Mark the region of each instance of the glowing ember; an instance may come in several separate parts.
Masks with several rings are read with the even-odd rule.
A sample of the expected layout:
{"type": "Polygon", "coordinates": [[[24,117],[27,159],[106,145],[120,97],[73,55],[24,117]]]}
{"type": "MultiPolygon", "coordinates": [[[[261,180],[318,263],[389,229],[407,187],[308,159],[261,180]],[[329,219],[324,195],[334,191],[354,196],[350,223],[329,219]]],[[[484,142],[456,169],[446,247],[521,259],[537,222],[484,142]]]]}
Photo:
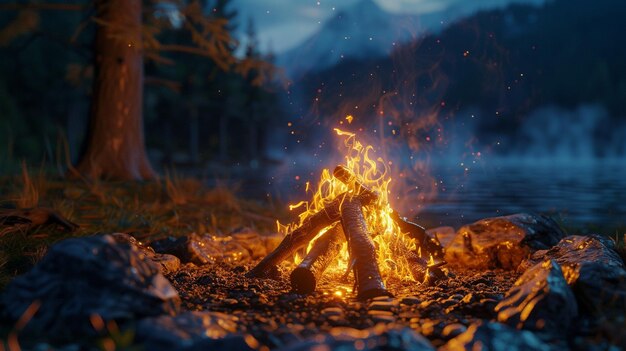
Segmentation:
{"type": "MultiPolygon", "coordinates": [[[[363,186],[378,194],[377,200],[368,206],[364,206],[363,210],[370,234],[376,246],[378,265],[384,280],[395,278],[405,280],[413,280],[409,263],[404,255],[395,254],[393,249],[401,246],[419,252],[415,240],[404,233],[392,217],[393,211],[388,201],[389,187],[392,180],[389,174],[389,163],[380,157],[376,157],[373,146],[363,144],[357,140],[355,134],[337,129],[335,129],[337,135],[344,138],[344,146],[346,147],[344,167],[354,175],[346,184],[333,176],[329,169],[323,169],[320,179],[315,190],[311,201],[303,201],[289,206],[290,210],[303,209],[299,216],[299,223],[293,223],[287,226],[278,223],[279,231],[286,234],[303,224],[306,219],[323,210],[327,204],[346,192],[357,194],[363,191],[363,186]]],[[[344,242],[338,259],[328,267],[325,274],[343,275],[347,273],[350,259],[347,243],[344,242]]],[[[308,246],[307,253],[311,250],[316,240],[330,228],[330,226],[321,230],[308,246]]],[[[301,255],[295,254],[294,264],[299,264],[302,259],[301,255]]],[[[307,182],[307,193],[311,188],[307,182]]],[[[343,296],[339,290],[335,295],[343,296]]],[[[430,256],[430,264],[435,263],[430,256]]]]}

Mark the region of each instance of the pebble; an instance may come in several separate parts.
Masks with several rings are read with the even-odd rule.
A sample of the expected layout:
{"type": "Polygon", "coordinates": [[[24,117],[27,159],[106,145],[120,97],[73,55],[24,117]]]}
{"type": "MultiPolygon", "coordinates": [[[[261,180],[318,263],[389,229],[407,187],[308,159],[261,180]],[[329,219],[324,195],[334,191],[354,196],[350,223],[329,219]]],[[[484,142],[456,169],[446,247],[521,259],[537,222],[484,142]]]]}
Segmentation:
{"type": "Polygon", "coordinates": [[[340,316],[344,313],[342,309],[338,307],[330,307],[323,309],[321,312],[321,314],[328,317],[331,316],[340,316]]]}
{"type": "Polygon", "coordinates": [[[397,303],[396,302],[392,300],[393,301],[374,301],[370,304],[368,310],[373,310],[390,311],[396,307],[397,307],[397,303]]]}
{"type": "Polygon", "coordinates": [[[396,320],[394,316],[382,315],[375,315],[377,316],[373,316],[372,320],[377,323],[388,323],[395,322],[395,320],[396,320]]]}
{"type": "Polygon", "coordinates": [[[393,313],[389,311],[375,310],[371,310],[366,313],[371,316],[393,316],[393,313]]]}
{"type": "Polygon", "coordinates": [[[453,323],[445,326],[442,332],[442,336],[448,338],[452,338],[466,331],[467,329],[468,328],[464,325],[459,323],[453,323]]]}
{"type": "Polygon", "coordinates": [[[435,327],[438,323],[438,322],[432,320],[426,319],[422,320],[421,327],[422,335],[427,336],[433,335],[435,327]]]}
{"type": "Polygon", "coordinates": [[[408,305],[415,305],[421,303],[421,301],[418,297],[412,296],[407,296],[409,297],[405,297],[401,300],[401,304],[408,305]]]}
{"type": "Polygon", "coordinates": [[[374,298],[370,300],[376,302],[383,301],[393,301],[393,298],[392,298],[388,296],[379,296],[374,298]]]}
{"type": "Polygon", "coordinates": [[[462,302],[468,304],[474,301],[475,299],[474,295],[471,293],[469,293],[463,297],[461,301],[462,302]]]}

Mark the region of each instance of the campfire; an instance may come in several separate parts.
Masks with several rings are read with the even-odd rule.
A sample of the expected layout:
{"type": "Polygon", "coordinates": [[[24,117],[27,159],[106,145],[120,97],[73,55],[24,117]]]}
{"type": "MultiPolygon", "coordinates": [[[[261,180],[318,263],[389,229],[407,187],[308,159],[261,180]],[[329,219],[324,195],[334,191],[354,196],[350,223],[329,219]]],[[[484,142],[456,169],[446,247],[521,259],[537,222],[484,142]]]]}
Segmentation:
{"type": "Polygon", "coordinates": [[[323,273],[330,271],[341,274],[341,280],[346,281],[353,272],[356,297],[365,299],[392,295],[386,290],[384,277],[393,277],[412,280],[426,285],[446,277],[439,267],[444,265],[442,248],[436,238],[428,236],[424,228],[399,215],[390,205],[388,198],[391,180],[388,164],[380,157],[374,158],[374,148],[370,145],[365,146],[357,140],[355,134],[335,129],[338,135],[344,137],[344,144],[347,149],[344,165],[338,165],[331,174],[330,169],[324,169],[311,201],[303,201],[290,206],[291,210],[305,208],[300,214],[298,223],[279,227],[287,234],[279,246],[247,273],[248,277],[271,277],[277,274],[277,265],[293,256],[297,266],[291,273],[290,279],[293,290],[299,293],[312,293],[323,273]],[[298,252],[306,247],[303,259],[298,252]]]}

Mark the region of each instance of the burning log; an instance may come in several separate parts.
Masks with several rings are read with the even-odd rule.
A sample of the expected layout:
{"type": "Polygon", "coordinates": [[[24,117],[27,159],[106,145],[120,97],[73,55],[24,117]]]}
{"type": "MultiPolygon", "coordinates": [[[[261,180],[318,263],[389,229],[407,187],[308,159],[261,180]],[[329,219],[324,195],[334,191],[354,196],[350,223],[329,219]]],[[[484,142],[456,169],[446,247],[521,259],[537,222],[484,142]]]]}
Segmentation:
{"type": "Polygon", "coordinates": [[[426,260],[418,256],[416,252],[410,249],[402,242],[399,240],[391,245],[391,247],[395,255],[399,257],[401,256],[406,258],[411,274],[414,280],[423,284],[431,284],[446,277],[445,276],[444,272],[435,266],[430,266],[426,260]]]}
{"type": "MultiPolygon", "coordinates": [[[[429,237],[424,228],[417,224],[409,221],[406,217],[400,216],[393,208],[390,216],[402,231],[402,232],[406,233],[412,238],[416,240],[417,246],[433,257],[439,259],[443,259],[443,251],[442,247],[436,238],[429,237]]],[[[354,183],[357,194],[364,194],[373,193],[372,190],[360,182],[349,169],[339,164],[333,171],[333,176],[342,182],[347,185],[354,183]]],[[[424,256],[424,252],[422,252],[422,256],[424,256]]]]}
{"type": "Polygon", "coordinates": [[[291,274],[290,278],[292,287],[297,293],[305,294],[313,292],[320,277],[332,261],[337,257],[341,250],[345,237],[341,225],[335,225],[317,239],[309,252],[303,260],[291,274]]]}
{"type": "Polygon", "coordinates": [[[393,209],[390,216],[403,232],[408,234],[408,236],[416,240],[417,246],[421,248],[424,252],[422,254],[426,253],[433,256],[433,258],[443,260],[444,254],[442,246],[437,239],[428,235],[423,227],[415,223],[410,221],[405,217],[401,216],[393,209]]]}
{"type": "Polygon", "coordinates": [[[341,205],[341,222],[348,244],[350,256],[354,261],[354,269],[357,291],[357,297],[365,299],[373,298],[379,296],[388,296],[392,295],[386,289],[382,280],[377,262],[376,248],[368,232],[366,221],[362,211],[362,207],[363,203],[357,198],[346,198],[341,205]]]}
{"type": "MultiPolygon", "coordinates": [[[[321,230],[339,220],[341,215],[340,206],[348,194],[344,193],[325,206],[324,209],[304,220],[301,226],[289,233],[285,237],[278,247],[257,264],[254,268],[247,273],[247,277],[270,277],[276,270],[276,266],[314,238],[321,230]]],[[[365,205],[370,203],[378,196],[374,193],[364,193],[356,196],[354,201],[358,200],[360,203],[365,205]]]]}

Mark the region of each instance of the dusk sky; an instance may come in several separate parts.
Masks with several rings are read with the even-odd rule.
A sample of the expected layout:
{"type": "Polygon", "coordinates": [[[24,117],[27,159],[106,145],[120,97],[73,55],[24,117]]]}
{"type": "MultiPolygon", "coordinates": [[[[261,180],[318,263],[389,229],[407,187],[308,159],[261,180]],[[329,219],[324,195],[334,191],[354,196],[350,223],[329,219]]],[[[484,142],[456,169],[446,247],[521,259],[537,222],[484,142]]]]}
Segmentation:
{"type": "MultiPolygon", "coordinates": [[[[315,32],[330,18],[343,9],[363,0],[234,0],[234,7],[239,11],[240,29],[244,29],[248,18],[252,18],[255,23],[262,50],[266,50],[270,46],[277,54],[298,44],[315,32]]],[[[461,12],[468,12],[486,8],[501,7],[513,2],[522,3],[543,3],[543,0],[404,0],[373,0],[382,8],[393,13],[416,14],[425,14],[444,10],[450,7],[459,7],[461,12]]]]}

